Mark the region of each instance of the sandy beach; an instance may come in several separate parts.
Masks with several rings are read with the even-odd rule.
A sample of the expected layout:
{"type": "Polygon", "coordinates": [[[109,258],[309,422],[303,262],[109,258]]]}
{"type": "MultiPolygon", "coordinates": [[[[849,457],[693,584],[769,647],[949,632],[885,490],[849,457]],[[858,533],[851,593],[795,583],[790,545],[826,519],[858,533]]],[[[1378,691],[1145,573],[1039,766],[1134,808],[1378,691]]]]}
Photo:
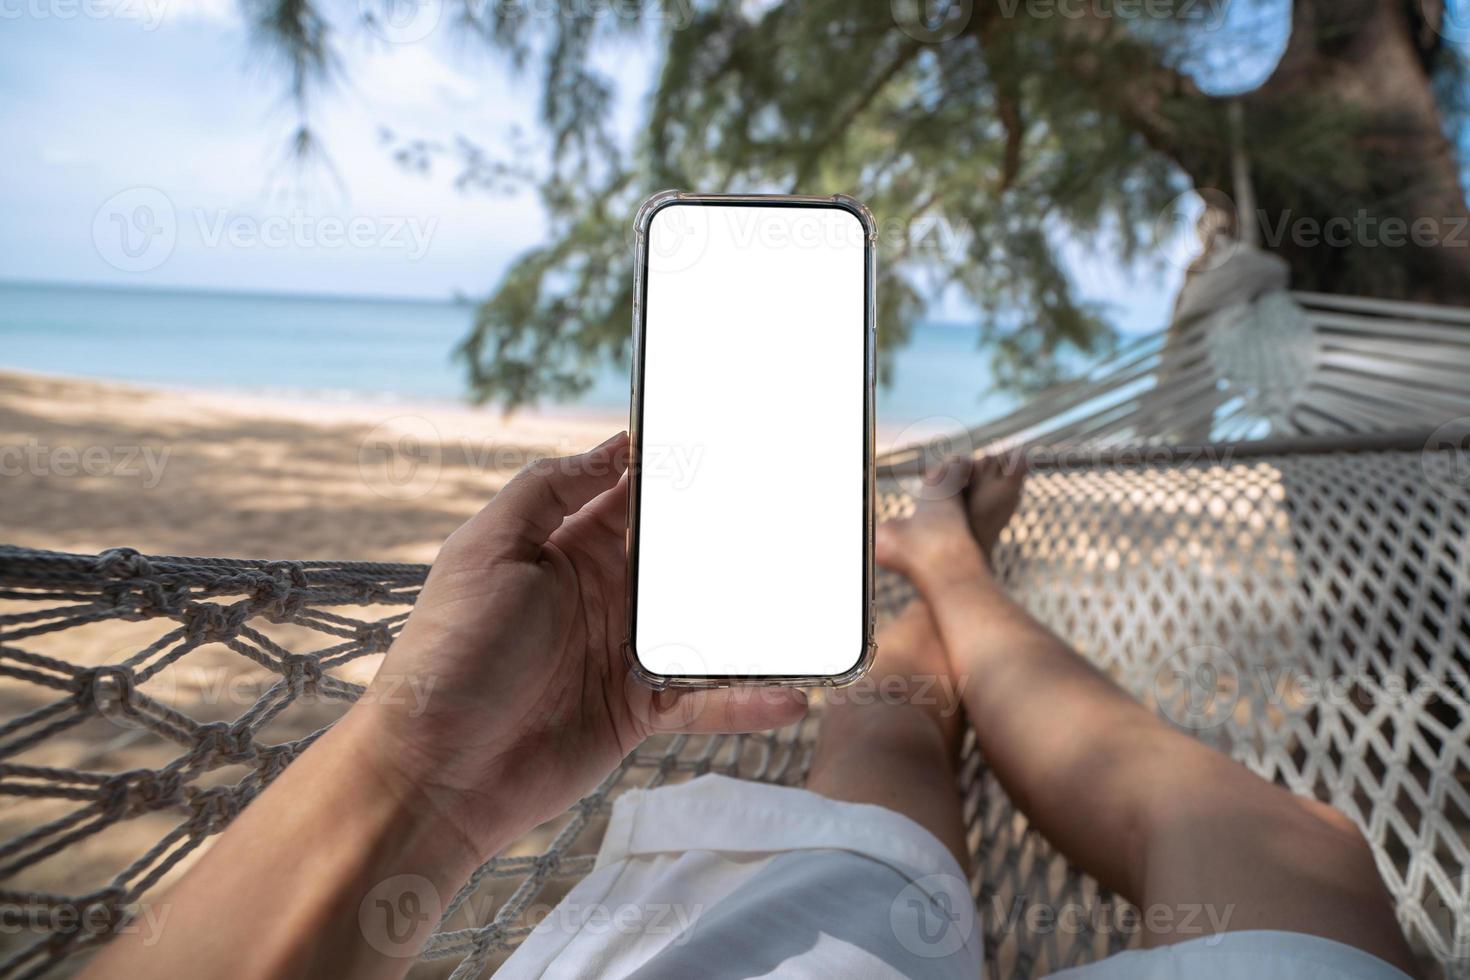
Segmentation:
{"type": "Polygon", "coordinates": [[[0,541],[82,553],[125,545],[152,554],[430,561],[444,537],[478,508],[530,458],[581,451],[627,425],[622,415],[552,411],[503,417],[498,411],[439,405],[314,402],[163,389],[14,373],[0,373],[0,541]]]}

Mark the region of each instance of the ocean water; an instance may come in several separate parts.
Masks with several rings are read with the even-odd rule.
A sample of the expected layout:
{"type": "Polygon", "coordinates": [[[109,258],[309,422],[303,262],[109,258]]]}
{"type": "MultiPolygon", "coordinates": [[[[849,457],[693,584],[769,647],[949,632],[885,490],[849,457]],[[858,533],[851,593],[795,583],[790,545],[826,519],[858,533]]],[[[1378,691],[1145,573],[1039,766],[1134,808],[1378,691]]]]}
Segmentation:
{"type": "MultiPolygon", "coordinates": [[[[0,368],[119,380],[170,387],[314,398],[428,402],[464,401],[466,395],[465,370],[450,355],[470,328],[474,312],[469,306],[448,302],[103,287],[55,284],[0,283],[0,368]]],[[[878,419],[883,428],[951,429],[950,419],[972,424],[1007,408],[1010,399],[992,394],[987,361],[977,347],[974,328],[929,322],[918,326],[909,344],[893,356],[894,382],[878,391],[878,419]]],[[[628,397],[628,365],[609,364],[599,371],[592,389],[572,404],[544,408],[626,411],[628,397]]]]}

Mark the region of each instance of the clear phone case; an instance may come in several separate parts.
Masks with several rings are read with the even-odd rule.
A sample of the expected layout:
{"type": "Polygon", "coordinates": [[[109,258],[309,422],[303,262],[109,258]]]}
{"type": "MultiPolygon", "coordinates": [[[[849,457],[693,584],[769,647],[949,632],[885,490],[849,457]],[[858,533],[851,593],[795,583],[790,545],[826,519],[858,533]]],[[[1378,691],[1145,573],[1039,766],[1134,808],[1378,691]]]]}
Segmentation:
{"type": "Polygon", "coordinates": [[[630,671],[644,684],[653,688],[715,688],[743,685],[802,687],[841,687],[855,682],[869,669],[875,656],[873,584],[874,580],[873,540],[875,519],[875,434],[874,411],[876,368],[876,223],[867,207],[850,196],[756,195],[701,194],[668,189],[650,196],[640,207],[635,218],[636,249],[633,318],[633,362],[629,428],[632,457],[626,540],[627,565],[627,633],[622,647],[630,671]],[[865,319],[864,498],[863,643],[860,658],[852,668],[838,675],[796,676],[685,676],[654,674],[640,662],[634,643],[637,598],[638,524],[643,374],[644,323],[648,236],[653,216],[662,208],[675,203],[776,205],[840,208],[856,215],[865,230],[865,319]]]}

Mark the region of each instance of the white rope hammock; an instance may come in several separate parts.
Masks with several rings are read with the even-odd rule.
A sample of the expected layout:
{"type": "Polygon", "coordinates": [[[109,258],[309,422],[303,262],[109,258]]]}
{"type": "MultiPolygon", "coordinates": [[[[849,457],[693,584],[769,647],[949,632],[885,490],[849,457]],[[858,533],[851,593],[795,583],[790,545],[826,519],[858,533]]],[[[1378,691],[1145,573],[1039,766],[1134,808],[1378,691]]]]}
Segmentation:
{"type": "MultiPolygon", "coordinates": [[[[1441,973],[1470,961],[1470,606],[1470,461],[1460,440],[1470,433],[1470,311],[1306,294],[1271,294],[1174,332],[1134,339],[1105,364],[1001,421],[885,459],[880,494],[885,518],[909,507],[905,487],[932,452],[1032,446],[1036,462],[1021,509],[998,548],[997,568],[1028,608],[1175,724],[1218,746],[1266,777],[1339,806],[1364,828],[1415,949],[1441,973]]],[[[9,796],[0,842],[0,923],[6,924],[0,975],[38,976],[128,920],[168,870],[220,829],[362,690],[343,675],[354,661],[387,648],[426,571],[421,566],[147,557],[122,549],[91,557],[0,548],[0,795],[9,796]],[[271,679],[242,712],[205,711],[180,675],[202,657],[271,679]],[[59,855],[119,828],[152,820],[157,842],[116,867],[89,867],[86,882],[59,855]],[[103,664],[67,659],[65,637],[87,631],[130,631],[125,651],[103,664]],[[117,743],[152,749],[157,765],[120,771],[105,764],[117,743]],[[139,643],[136,621],[157,626],[139,643]],[[99,913],[61,919],[58,909],[99,913]]],[[[800,728],[759,736],[678,736],[648,742],[575,809],[483,866],[451,905],[424,958],[455,961],[454,978],[484,977],[529,930],[534,919],[592,865],[609,800],[622,791],[712,771],[792,785],[802,782],[817,714],[800,728]]],[[[1094,959],[1132,943],[1114,902],[1025,826],[971,744],[963,771],[978,901],[993,975],[1027,977],[1094,959]],[[1082,929],[1032,932],[1018,902],[1081,910],[1082,929]]],[[[883,575],[880,604],[889,615],[907,599],[907,583],[883,575]]]]}

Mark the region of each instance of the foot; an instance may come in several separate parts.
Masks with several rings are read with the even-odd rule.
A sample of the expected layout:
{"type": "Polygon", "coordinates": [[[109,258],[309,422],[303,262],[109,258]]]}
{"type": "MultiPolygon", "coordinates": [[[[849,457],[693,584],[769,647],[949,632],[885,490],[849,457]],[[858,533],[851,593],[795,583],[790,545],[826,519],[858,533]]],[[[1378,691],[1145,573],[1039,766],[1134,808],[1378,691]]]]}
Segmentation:
{"type": "Polygon", "coordinates": [[[951,758],[957,758],[964,730],[963,709],[953,679],[953,673],[941,640],[926,604],[918,600],[909,603],[902,612],[877,632],[877,656],[868,673],[852,687],[834,693],[830,701],[847,703],[857,708],[868,709],[873,721],[888,717],[894,707],[914,709],[936,725],[951,758]]]}
{"type": "Polygon", "coordinates": [[[1023,457],[988,456],[975,462],[967,457],[952,457],[942,461],[926,474],[914,500],[914,513],[909,517],[887,521],[878,527],[875,539],[875,557],[878,563],[915,579],[923,571],[972,560],[977,552],[988,568],[998,537],[1013,515],[1021,495],[1026,471],[1023,457]]]}

